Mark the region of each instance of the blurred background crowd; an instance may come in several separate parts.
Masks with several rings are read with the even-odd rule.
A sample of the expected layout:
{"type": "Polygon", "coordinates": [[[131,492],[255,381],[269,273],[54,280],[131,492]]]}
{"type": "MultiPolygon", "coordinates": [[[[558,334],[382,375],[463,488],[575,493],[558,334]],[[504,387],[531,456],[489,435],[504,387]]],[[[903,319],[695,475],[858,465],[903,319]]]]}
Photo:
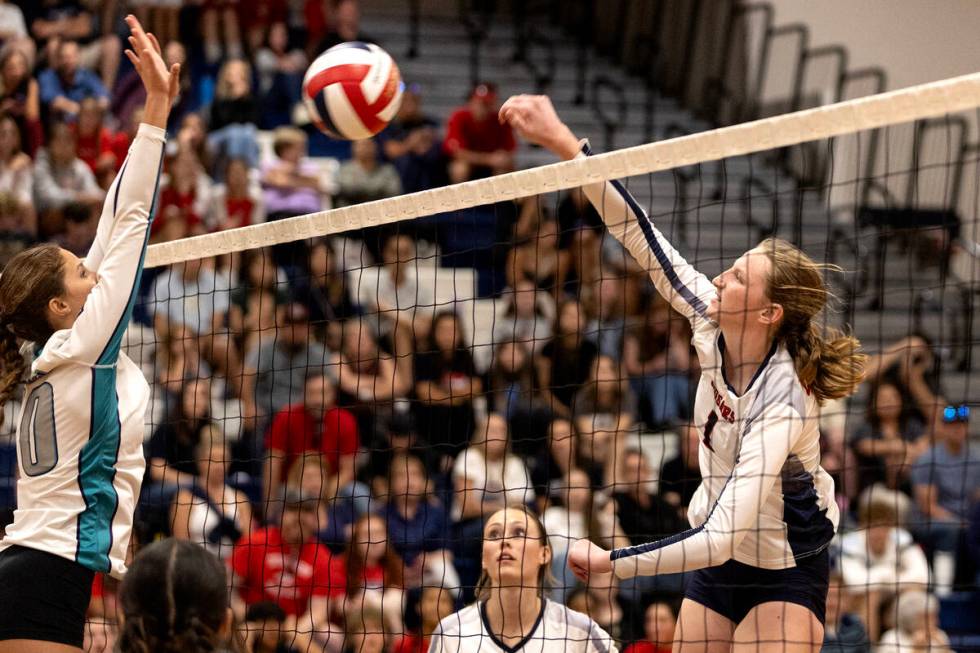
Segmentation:
{"type": "MultiPolygon", "coordinates": [[[[697,429],[689,422],[700,366],[690,347],[690,326],[655,293],[643,270],[627,259],[580,191],[553,200],[537,198],[493,209],[498,219],[492,280],[479,282],[494,306],[488,321],[466,318],[464,306],[438,300],[431,270],[453,245],[426,220],[147,270],[127,349],[154,387],[146,439],[147,474],[137,519],[138,543],[170,535],[204,544],[230,566],[237,617],[250,628],[253,651],[290,651],[295,633],[331,650],[422,652],[437,621],[472,599],[479,572],[483,519],[507,503],[530,504],[542,517],[555,548],[552,597],[588,614],[633,653],[669,652],[684,576],[594,580],[583,587],[565,570],[564,553],[573,540],[587,536],[607,548],[647,542],[687,528],[686,507],[700,480],[697,429]]],[[[300,104],[301,80],[310,59],[335,43],[372,39],[361,30],[358,1],[216,0],[34,0],[0,3],[0,265],[33,242],[51,240],[82,256],[91,242],[102,203],[140,121],[141,85],[124,56],[122,15],[132,10],[158,35],[168,62],[183,64],[151,243],[271,221],[514,170],[515,137],[495,120],[499,99],[492,82],[460,89],[460,107],[448,116],[426,114],[422,89],[409,83],[397,118],[379,137],[350,144],[332,141],[310,129],[300,104]]],[[[929,341],[913,334],[874,358],[859,408],[829,404],[823,422],[824,465],[835,477],[843,518],[828,606],[827,649],[898,651],[898,646],[950,646],[938,623],[940,597],[975,587],[980,558],[980,453],[969,447],[969,409],[945,398],[929,341]]],[[[92,607],[93,637],[113,637],[115,583],[100,577],[92,607]]],[[[11,404],[0,441],[6,461],[12,461],[16,406],[11,404]]],[[[0,523],[11,518],[14,464],[5,481],[0,523]]]]}

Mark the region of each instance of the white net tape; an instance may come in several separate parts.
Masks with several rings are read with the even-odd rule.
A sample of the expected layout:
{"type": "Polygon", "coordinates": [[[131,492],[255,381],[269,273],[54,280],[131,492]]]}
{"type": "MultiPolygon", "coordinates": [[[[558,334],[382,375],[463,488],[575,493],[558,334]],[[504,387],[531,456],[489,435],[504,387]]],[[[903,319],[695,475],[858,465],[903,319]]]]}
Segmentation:
{"type": "Polygon", "coordinates": [[[146,266],[151,267],[380,225],[577,187],[586,184],[667,170],[696,163],[744,155],[967,110],[980,106],[980,73],[958,77],[667,140],[623,149],[578,160],[552,164],[489,178],[281,220],[154,245],[149,248],[146,266]]]}

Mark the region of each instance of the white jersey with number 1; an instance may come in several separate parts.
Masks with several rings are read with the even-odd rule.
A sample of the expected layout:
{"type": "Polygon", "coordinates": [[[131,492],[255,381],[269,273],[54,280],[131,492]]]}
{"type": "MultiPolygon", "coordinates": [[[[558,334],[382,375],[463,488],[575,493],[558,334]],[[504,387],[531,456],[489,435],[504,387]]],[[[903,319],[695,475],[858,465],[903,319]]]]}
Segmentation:
{"type": "Polygon", "coordinates": [[[109,189],[92,248],[85,260],[85,268],[98,274],[98,279],[73,327],[54,333],[34,358],[17,431],[19,474],[17,486],[18,506],[0,549],[16,545],[44,551],[76,562],[92,570],[122,577],[133,523],[133,515],[145,467],[142,444],[149,387],[140,369],[119,348],[137,298],[165,144],[164,130],[142,124],[114,184],[109,189]]]}
{"type": "Polygon", "coordinates": [[[714,566],[733,560],[747,565],[774,570],[795,567],[800,560],[823,553],[833,538],[839,518],[832,479],[820,465],[819,405],[815,397],[800,383],[793,360],[783,345],[774,345],[741,395],[727,381],[722,363],[726,344],[718,325],[706,313],[716,287],[673,248],[620,182],[585,185],[584,190],[608,228],[646,270],[659,293],[690,321],[701,371],[692,419],[701,437],[699,460],[702,481],[687,510],[692,529],[669,538],[612,551],[611,556],[615,572],[619,577],[683,572],[714,566]]]}

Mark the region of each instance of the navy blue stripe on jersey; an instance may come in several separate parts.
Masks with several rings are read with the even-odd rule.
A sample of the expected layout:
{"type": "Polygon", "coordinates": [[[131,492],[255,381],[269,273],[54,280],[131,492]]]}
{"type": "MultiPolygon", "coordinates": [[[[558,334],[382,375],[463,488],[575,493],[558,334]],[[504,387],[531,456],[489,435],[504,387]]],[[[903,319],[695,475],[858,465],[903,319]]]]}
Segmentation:
{"type": "MultiPolygon", "coordinates": [[[[771,360],[778,348],[778,343],[774,341],[770,349],[762,362],[752,377],[743,395],[749,391],[757,380],[767,368],[771,360]]],[[[724,336],[719,329],[718,344],[718,348],[722,358],[724,359],[726,347],[724,336]]],[[[740,396],[728,380],[723,364],[720,369],[722,377],[729,390],[736,396],[740,396]]]]}
{"type": "Polygon", "coordinates": [[[509,653],[515,653],[521,650],[534,635],[540,626],[548,602],[542,599],[540,610],[534,623],[525,636],[525,637],[513,646],[509,646],[497,637],[493,630],[486,612],[485,602],[479,602],[479,613],[484,625],[484,627],[490,638],[500,649],[509,653]]]}
{"type": "MultiPolygon", "coordinates": [[[[156,208],[158,192],[154,191],[139,260],[128,302],[107,344],[92,370],[92,383],[90,436],[79,452],[78,471],[78,482],[86,507],[77,517],[76,561],[94,571],[109,572],[111,567],[109,556],[113,541],[111,526],[118,508],[118,497],[114,485],[118,455],[121,442],[121,424],[116,386],[116,363],[122,339],[129,322],[138,293],[150,232],[149,225],[152,221],[156,208]]],[[[160,174],[162,170],[164,149],[162,144],[155,187],[158,191],[160,174]]]]}
{"type": "Polygon", "coordinates": [[[783,502],[784,506],[783,519],[787,527],[787,540],[796,559],[818,554],[827,546],[834,536],[834,525],[826,516],[827,510],[819,508],[819,498],[815,489],[813,476],[803,468],[802,462],[794,455],[790,455],[781,471],[783,502]]]}
{"type": "Polygon", "coordinates": [[[125,174],[128,163],[128,155],[118,175],[118,180],[113,200],[113,216],[115,216],[117,211],[119,194],[121,186],[121,182],[125,174]]]}
{"type": "MultiPolygon", "coordinates": [[[[633,197],[618,180],[611,180],[611,185],[617,191],[633,213],[647,242],[673,289],[702,317],[706,317],[707,306],[696,294],[681,281],[653,231],[652,224],[646,214],[633,197]]],[[[586,142],[582,150],[587,156],[592,154],[591,147],[586,142]]]]}

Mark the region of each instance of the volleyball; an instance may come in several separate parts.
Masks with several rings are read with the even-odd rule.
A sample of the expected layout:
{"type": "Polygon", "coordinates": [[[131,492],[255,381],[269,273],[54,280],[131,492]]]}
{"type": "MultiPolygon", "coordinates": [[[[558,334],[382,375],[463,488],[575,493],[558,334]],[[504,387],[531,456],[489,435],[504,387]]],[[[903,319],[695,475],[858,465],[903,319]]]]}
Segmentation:
{"type": "Polygon", "coordinates": [[[315,125],[329,136],[342,139],[357,140],[370,137],[382,130],[395,115],[399,108],[404,86],[396,63],[387,52],[375,44],[352,41],[336,45],[317,57],[307,70],[303,83],[303,100],[315,125]]]}

